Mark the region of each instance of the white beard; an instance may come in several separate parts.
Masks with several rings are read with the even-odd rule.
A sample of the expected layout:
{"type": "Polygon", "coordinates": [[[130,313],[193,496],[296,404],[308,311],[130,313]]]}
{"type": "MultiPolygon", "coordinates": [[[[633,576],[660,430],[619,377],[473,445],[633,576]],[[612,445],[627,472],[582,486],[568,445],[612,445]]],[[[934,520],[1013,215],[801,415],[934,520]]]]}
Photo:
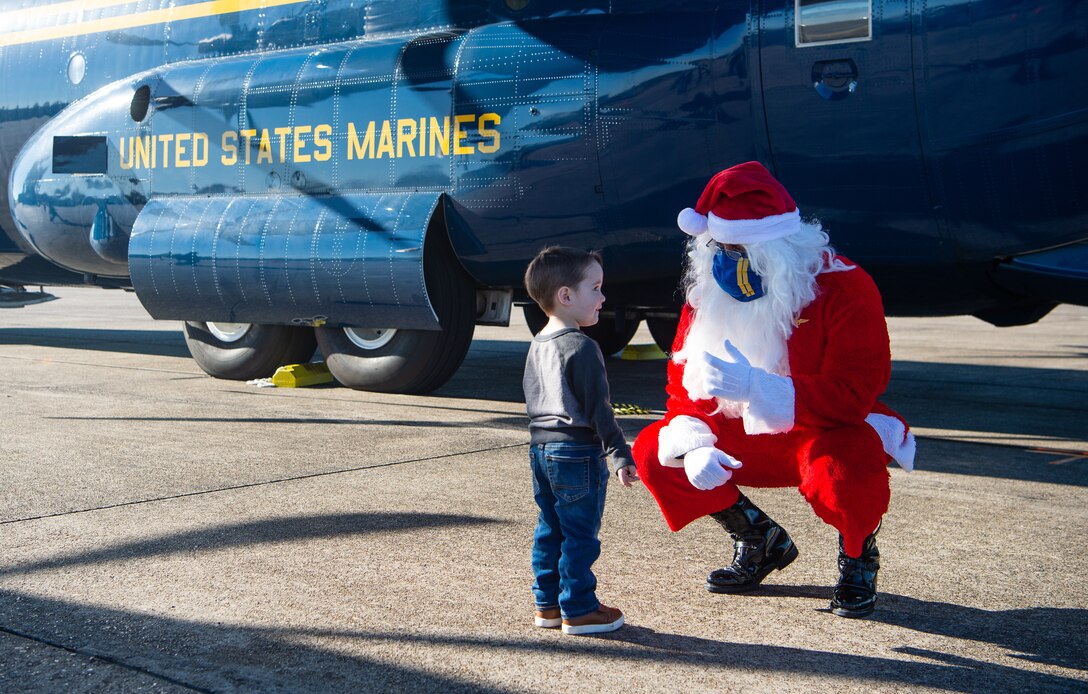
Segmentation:
{"type": "MultiPolygon", "coordinates": [[[[758,260],[764,266],[760,277],[768,295],[749,302],[739,302],[719,287],[712,274],[713,249],[707,249],[703,239],[694,240],[689,247],[687,301],[696,310],[683,348],[672,356],[673,361],[685,364],[683,386],[693,400],[708,399],[703,351],[732,362],[724,347],[726,338],[756,367],[777,375],[786,376],[790,374],[787,343],[801,310],[816,297],[816,276],[824,271],[842,271],[850,268],[833,259],[833,252],[825,245],[827,237],[816,225],[806,225],[805,233],[792,238],[766,242],[759,247],[748,246],[754,266],[758,260]]],[[[719,412],[732,417],[741,417],[743,403],[717,398],[719,412]]]]}
{"type": "MultiPolygon", "coordinates": [[[[783,334],[775,317],[776,306],[765,297],[749,302],[739,302],[718,287],[712,276],[708,283],[702,283],[693,288],[701,297],[689,296],[689,300],[698,303],[683,349],[673,355],[674,360],[685,365],[683,383],[685,389],[693,400],[710,398],[705,381],[705,362],[701,357],[703,351],[732,362],[723,345],[727,339],[748,358],[752,365],[778,375],[789,375],[787,347],[788,335],[783,334]]],[[[718,398],[719,410],[729,416],[740,416],[742,404],[718,398]]]]}

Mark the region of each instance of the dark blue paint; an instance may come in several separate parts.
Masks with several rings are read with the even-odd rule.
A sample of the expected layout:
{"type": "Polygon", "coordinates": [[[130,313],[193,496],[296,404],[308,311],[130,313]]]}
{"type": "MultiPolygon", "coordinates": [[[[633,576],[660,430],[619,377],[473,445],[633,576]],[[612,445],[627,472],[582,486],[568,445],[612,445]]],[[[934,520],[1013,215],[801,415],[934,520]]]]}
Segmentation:
{"type": "Polygon", "coordinates": [[[165,197],[150,200],[136,223],[129,248],[129,268],[138,296],[153,318],[190,319],[194,306],[199,306],[202,320],[225,322],[286,323],[309,325],[381,325],[395,328],[438,329],[438,322],[429,304],[423,280],[422,253],[427,223],[437,203],[437,193],[392,193],[333,196],[165,197]]]}
{"type": "MultiPolygon", "coordinates": [[[[184,268],[184,257],[137,245],[150,210],[221,209],[220,223],[241,233],[248,202],[265,213],[276,205],[317,210],[320,201],[389,194],[442,201],[450,238],[461,262],[481,285],[518,287],[526,261],[546,242],[603,249],[611,306],[673,307],[684,238],[675,230],[675,212],[694,202],[708,177],[725,166],[753,158],[770,165],[798,201],[803,215],[821,218],[839,248],[874,272],[891,312],[929,315],[999,308],[1012,295],[1040,299],[1028,289],[1031,263],[1018,268],[1015,282],[995,268],[1010,257],[1084,240],[1088,202],[1078,188],[1088,177],[1088,90],[1079,88],[1088,69],[1088,4],[1073,1],[1017,2],[873,0],[872,41],[795,48],[793,2],[581,3],[535,0],[516,13],[501,2],[380,1],[297,5],[0,48],[5,90],[0,102],[3,162],[19,161],[0,177],[16,217],[0,210],[0,252],[31,244],[43,255],[78,272],[133,281],[142,298],[177,318],[235,320],[238,297],[181,296],[152,300],[152,266],[184,268]],[[120,169],[120,138],[309,125],[329,124],[335,155],[326,161],[253,163],[191,168],[120,169]],[[346,161],[346,123],[485,113],[501,116],[502,145],[497,153],[346,161]],[[108,174],[71,176],[49,172],[54,137],[106,136],[109,150],[108,174]],[[146,271],[127,266],[89,232],[103,214],[117,227],[113,239],[132,232],[131,260],[149,264],[146,271]],[[87,59],[87,77],[77,86],[41,74],[61,74],[73,50],[87,59]],[[143,84],[151,87],[151,113],[137,124],[129,113],[132,93],[143,84]]],[[[323,300],[299,313],[276,296],[260,320],[280,323],[331,309],[323,300]]],[[[359,325],[408,325],[372,306],[352,315],[359,325]]],[[[282,271],[291,282],[313,257],[301,243],[282,271]]],[[[278,215],[267,224],[284,240],[310,232],[278,215]]],[[[198,238],[200,262],[186,270],[197,287],[214,253],[198,238]]],[[[1061,300],[1088,302],[1074,270],[1061,300]]],[[[87,19],[119,15],[132,10],[121,6],[90,10],[87,19]]],[[[389,233],[396,220],[382,218],[361,237],[389,233]]],[[[487,139],[476,128],[464,140],[475,148],[487,139]]],[[[370,305],[359,296],[345,296],[343,306],[370,305]]],[[[200,222],[186,221],[186,233],[205,233],[200,222]]]]}

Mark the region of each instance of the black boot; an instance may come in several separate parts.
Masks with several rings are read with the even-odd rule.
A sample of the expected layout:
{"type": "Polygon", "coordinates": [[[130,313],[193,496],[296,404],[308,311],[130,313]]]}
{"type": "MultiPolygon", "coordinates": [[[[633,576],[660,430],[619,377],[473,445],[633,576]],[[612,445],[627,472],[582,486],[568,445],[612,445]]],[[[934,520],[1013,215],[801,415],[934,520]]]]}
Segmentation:
{"type": "Polygon", "coordinates": [[[788,533],[741,493],[739,500],[727,509],[710,515],[729,532],[734,541],[734,557],[731,565],[711,572],[707,579],[706,589],[718,593],[734,593],[750,591],[758,586],[770,571],[783,569],[796,559],[798,551],[788,533]]]}
{"type": "Polygon", "coordinates": [[[876,544],[876,537],[880,525],[864,542],[860,558],[851,558],[844,552],[842,535],[839,539],[839,549],[838,562],[840,577],[834,591],[834,596],[830,604],[831,611],[838,616],[853,618],[865,617],[873,612],[877,598],[876,586],[879,567],[879,551],[876,544]]]}

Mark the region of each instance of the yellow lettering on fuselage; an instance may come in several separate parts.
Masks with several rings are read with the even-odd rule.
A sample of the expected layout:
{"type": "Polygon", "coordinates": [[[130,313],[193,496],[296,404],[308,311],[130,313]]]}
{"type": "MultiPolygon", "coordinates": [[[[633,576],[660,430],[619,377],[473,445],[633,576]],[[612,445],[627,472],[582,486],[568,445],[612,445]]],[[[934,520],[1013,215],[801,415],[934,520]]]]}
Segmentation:
{"type": "Polygon", "coordinates": [[[479,133],[482,138],[489,138],[491,141],[488,145],[481,141],[478,145],[478,150],[483,153],[493,153],[498,151],[501,145],[500,134],[498,130],[486,126],[491,125],[498,126],[501,120],[498,114],[492,113],[485,113],[480,116],[478,120],[478,127],[479,133]]]}
{"type": "Polygon", "coordinates": [[[303,136],[311,131],[311,126],[296,126],[294,129],[294,137],[293,160],[296,163],[303,163],[311,161],[311,155],[302,152],[306,144],[305,140],[303,136]]]}
{"type": "Polygon", "coordinates": [[[415,119],[399,119],[397,122],[397,157],[402,158],[406,146],[411,157],[415,157],[415,141],[417,133],[417,127],[415,119]]]}
{"type": "Polygon", "coordinates": [[[471,114],[454,115],[453,151],[455,155],[461,155],[472,154],[474,151],[471,146],[462,145],[461,141],[467,137],[468,133],[462,126],[475,121],[475,115],[471,114]]]}
{"type": "Polygon", "coordinates": [[[220,158],[222,165],[227,166],[233,166],[237,161],[237,148],[238,134],[234,131],[226,131],[222,133],[221,144],[221,149],[224,151],[220,158]]]}
{"type": "MultiPolygon", "coordinates": [[[[206,132],[161,133],[156,135],[122,136],[118,145],[120,169],[129,170],[205,167],[211,160],[224,167],[243,165],[305,164],[332,160],[336,150],[333,125],[326,123],[222,131],[215,142],[206,132]]],[[[433,157],[464,156],[499,152],[502,145],[500,114],[491,112],[479,114],[464,114],[347,122],[342,153],[348,161],[433,157]]]]}
{"type": "Polygon", "coordinates": [[[348,160],[356,159],[373,158],[374,154],[375,124],[372,120],[368,125],[363,142],[360,146],[357,134],[356,127],[354,122],[349,122],[348,127],[349,143],[348,154],[348,160]]]}
{"type": "Polygon", "coordinates": [[[206,165],[208,161],[208,149],[209,139],[206,133],[193,133],[193,154],[192,165],[195,167],[202,167],[206,165]]]}
{"type": "Polygon", "coordinates": [[[175,166],[178,168],[186,168],[190,166],[190,161],[186,156],[188,151],[187,144],[191,138],[191,133],[177,133],[175,141],[175,166]]]}
{"type": "Polygon", "coordinates": [[[244,140],[243,148],[245,152],[245,162],[247,165],[251,163],[251,152],[250,141],[258,132],[254,129],[239,130],[239,133],[244,140]]]}
{"type": "Polygon", "coordinates": [[[378,144],[377,153],[377,159],[387,155],[391,158],[394,156],[392,136],[392,131],[390,125],[390,121],[382,121],[381,131],[378,144]]]}
{"type": "Polygon", "coordinates": [[[332,142],[328,139],[332,132],[332,125],[324,124],[314,127],[314,145],[322,149],[313,155],[315,160],[321,162],[328,161],[332,155],[332,142]]]}
{"type": "Polygon", "coordinates": [[[286,150],[286,136],[292,133],[292,128],[288,127],[278,127],[273,131],[279,139],[279,162],[282,163],[287,162],[285,148],[286,150]]]}
{"type": "Polygon", "coordinates": [[[430,129],[431,135],[429,149],[429,156],[436,156],[436,144],[441,156],[449,156],[449,117],[443,117],[441,126],[436,118],[430,117],[430,129]]]}
{"type": "Polygon", "coordinates": [[[258,150],[257,163],[259,164],[266,160],[266,163],[271,163],[272,159],[271,146],[268,131],[267,129],[262,129],[259,141],[258,150]]]}

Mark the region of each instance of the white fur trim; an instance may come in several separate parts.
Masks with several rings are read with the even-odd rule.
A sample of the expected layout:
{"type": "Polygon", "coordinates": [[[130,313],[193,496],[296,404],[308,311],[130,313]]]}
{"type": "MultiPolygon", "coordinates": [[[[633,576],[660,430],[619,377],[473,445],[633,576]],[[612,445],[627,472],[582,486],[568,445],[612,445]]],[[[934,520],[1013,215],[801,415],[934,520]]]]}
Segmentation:
{"type": "Polygon", "coordinates": [[[798,209],[779,215],[773,215],[757,219],[737,220],[729,220],[718,217],[712,212],[708,213],[706,227],[714,240],[721,243],[742,245],[772,240],[793,234],[801,229],[801,222],[798,209]]]}
{"type": "Polygon", "coordinates": [[[667,467],[683,467],[683,455],[696,448],[712,446],[716,443],[717,439],[705,422],[697,418],[685,415],[681,415],[672,419],[668,425],[660,429],[658,439],[658,457],[661,464],[667,467]]]}
{"type": "Polygon", "coordinates": [[[884,450],[903,469],[908,472],[914,470],[914,461],[916,450],[916,442],[913,434],[907,431],[902,421],[892,416],[874,413],[867,416],[865,421],[873,428],[881,439],[884,450]]]}
{"type": "Polygon", "coordinates": [[[678,215],[677,220],[677,224],[680,229],[687,234],[693,236],[698,236],[706,232],[708,221],[706,216],[700,214],[692,208],[684,208],[678,215]]]}
{"type": "Polygon", "coordinates": [[[743,407],[742,418],[745,431],[748,435],[785,433],[793,429],[795,418],[795,389],[791,378],[773,374],[758,368],[753,368],[751,374],[750,401],[743,407]]]}

